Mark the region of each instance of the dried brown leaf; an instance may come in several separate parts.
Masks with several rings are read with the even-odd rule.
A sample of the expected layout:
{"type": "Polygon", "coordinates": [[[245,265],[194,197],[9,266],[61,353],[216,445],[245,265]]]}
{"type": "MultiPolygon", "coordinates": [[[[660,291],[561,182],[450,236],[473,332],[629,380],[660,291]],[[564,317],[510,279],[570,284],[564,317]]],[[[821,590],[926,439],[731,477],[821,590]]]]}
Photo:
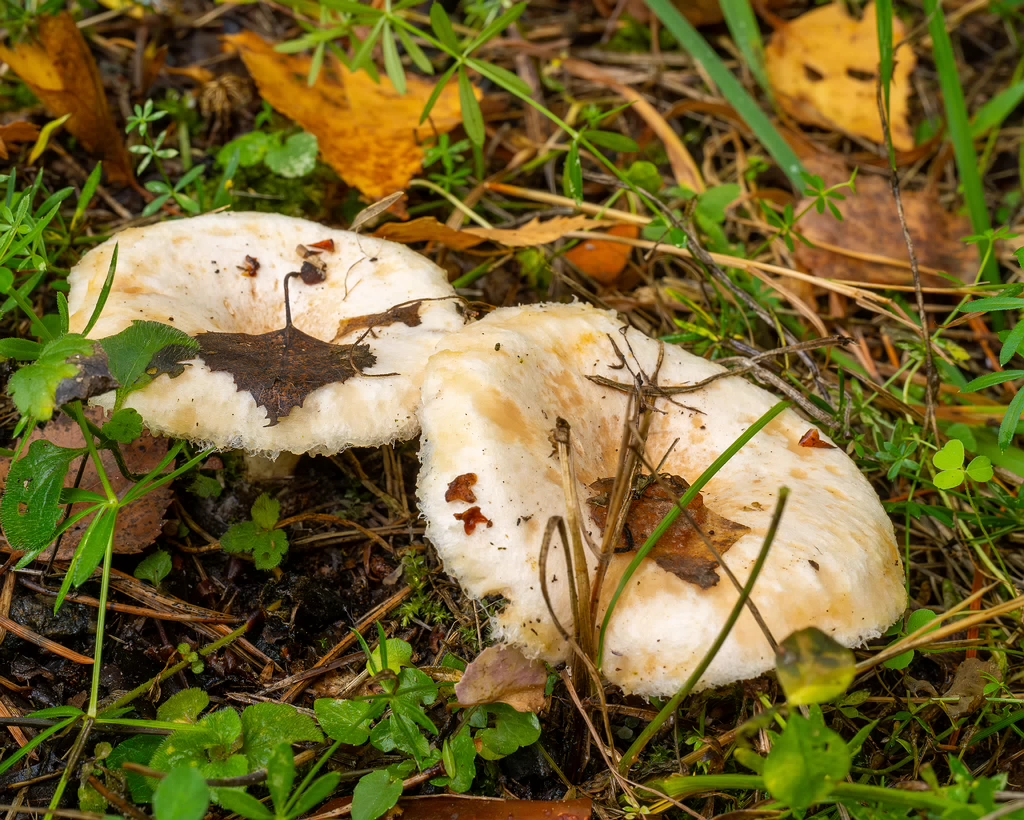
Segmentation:
{"type": "Polygon", "coordinates": [[[409,327],[415,327],[421,325],[420,310],[423,301],[415,301],[407,304],[399,305],[381,313],[344,319],[339,323],[339,327],[335,337],[335,341],[359,330],[365,330],[395,324],[403,324],[409,327]]]}
{"type": "Polygon", "coordinates": [[[545,244],[558,240],[571,232],[587,230],[607,225],[606,221],[593,220],[583,215],[569,217],[557,217],[544,221],[535,219],[519,228],[509,229],[469,228],[457,231],[431,217],[425,217],[402,223],[386,223],[373,234],[378,237],[406,244],[428,241],[435,241],[457,250],[464,250],[489,241],[509,247],[526,247],[545,244]]]}
{"type": "Polygon", "coordinates": [[[944,698],[958,697],[960,699],[953,703],[944,703],[945,709],[951,720],[956,720],[974,713],[986,702],[984,691],[985,687],[993,679],[1001,681],[1002,675],[998,665],[992,661],[982,661],[977,658],[967,658],[958,667],[950,688],[943,694],[944,698]]]}
{"type": "MultiPolygon", "coordinates": [[[[827,209],[823,215],[813,209],[799,221],[798,230],[818,248],[798,243],[795,252],[797,267],[816,276],[878,284],[909,285],[913,283],[907,248],[889,183],[886,179],[864,174],[856,179],[856,193],[844,191],[845,201],[836,203],[844,219],[840,222],[827,209]],[[831,246],[856,255],[837,252],[823,246],[831,246]]],[[[928,270],[942,271],[965,283],[973,282],[977,267],[977,250],[961,240],[973,233],[968,217],[947,212],[932,194],[903,190],[902,196],[906,218],[922,273],[922,285],[933,287],[953,287],[955,283],[928,270]]],[[[838,168],[833,160],[812,157],[804,161],[808,170],[820,176],[831,186],[850,177],[845,167],[838,168]]],[[[797,206],[797,210],[807,206],[806,198],[797,206]]]]}
{"type": "Polygon", "coordinates": [[[542,661],[527,659],[518,648],[507,646],[493,646],[485,649],[469,664],[455,690],[460,706],[465,707],[485,704],[504,703],[521,712],[539,712],[544,708],[547,671],[542,661]]]}
{"type": "MultiPolygon", "coordinates": [[[[677,476],[662,474],[659,481],[653,481],[650,476],[639,476],[631,495],[631,504],[616,552],[633,552],[644,544],[690,486],[685,480],[677,476]]],[[[662,537],[649,555],[660,567],[686,581],[707,589],[718,584],[717,560],[686,516],[680,516],[662,537]]],[[[704,505],[702,495],[698,494],[688,507],[689,515],[721,556],[750,529],[718,515],[704,505]]],[[[608,500],[614,484],[614,477],[597,480],[589,487],[596,494],[588,500],[592,519],[604,530],[607,525],[608,500]]]]}
{"type": "Polygon", "coordinates": [[[310,393],[329,384],[343,382],[375,363],[376,359],[367,345],[335,345],[319,340],[293,327],[258,335],[235,333],[206,333],[195,336],[201,347],[201,357],[211,370],[230,372],[238,389],[250,392],[258,406],[266,408],[270,426],[275,425],[295,407],[300,407],[310,393]]]}

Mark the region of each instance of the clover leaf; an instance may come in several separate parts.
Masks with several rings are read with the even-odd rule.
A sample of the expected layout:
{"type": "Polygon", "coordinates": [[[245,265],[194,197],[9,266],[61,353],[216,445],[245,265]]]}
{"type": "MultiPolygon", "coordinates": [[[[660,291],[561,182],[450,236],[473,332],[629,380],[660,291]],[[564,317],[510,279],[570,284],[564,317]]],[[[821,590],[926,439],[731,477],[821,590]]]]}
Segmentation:
{"type": "Polygon", "coordinates": [[[943,448],[935,453],[932,459],[933,463],[940,471],[934,478],[935,486],[941,490],[953,489],[963,483],[966,477],[980,484],[991,480],[994,474],[990,459],[985,456],[979,456],[975,458],[964,468],[964,462],[965,454],[963,442],[957,439],[950,439],[943,448]]]}

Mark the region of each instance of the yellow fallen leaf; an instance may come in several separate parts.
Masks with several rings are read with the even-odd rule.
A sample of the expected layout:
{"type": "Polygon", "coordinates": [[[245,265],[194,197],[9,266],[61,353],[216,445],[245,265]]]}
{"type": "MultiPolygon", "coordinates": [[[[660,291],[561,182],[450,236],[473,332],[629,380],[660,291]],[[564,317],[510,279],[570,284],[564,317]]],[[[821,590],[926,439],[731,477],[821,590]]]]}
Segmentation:
{"type": "MultiPolygon", "coordinates": [[[[868,5],[859,21],[847,15],[842,2],[835,3],[813,10],[776,29],[765,51],[767,71],[776,96],[783,109],[799,122],[858,135],[880,144],[885,141],[876,99],[877,71],[880,59],[874,2],[868,5]]],[[[911,74],[917,62],[913,51],[904,47],[896,52],[896,62],[891,87],[890,117],[893,143],[896,149],[906,152],[915,146],[908,118],[911,74]]],[[[898,17],[893,16],[893,44],[898,44],[905,36],[904,26],[898,17]]]]}
{"type": "Polygon", "coordinates": [[[425,217],[407,222],[387,223],[375,232],[375,236],[406,244],[427,241],[435,241],[457,250],[464,250],[489,241],[509,247],[526,247],[550,243],[561,238],[570,232],[586,230],[608,224],[604,221],[596,220],[581,215],[572,217],[556,217],[543,222],[537,218],[519,228],[509,229],[472,228],[455,230],[431,217],[425,217]]]}
{"type": "Polygon", "coordinates": [[[318,138],[323,158],[346,182],[374,200],[403,188],[421,170],[424,156],[423,141],[456,128],[462,121],[458,87],[453,82],[442,91],[425,125],[417,126],[426,101],[434,91],[434,84],[409,76],[407,94],[401,96],[385,76],[376,84],[364,71],[352,72],[335,60],[325,63],[313,88],[307,85],[310,58],[277,53],[273,45],[251,32],[225,37],[225,42],[237,49],[265,101],[318,138]]]}
{"type": "Polygon", "coordinates": [[[36,40],[26,39],[12,46],[0,45],[0,57],[29,87],[51,116],[57,118],[70,115],[67,127],[89,153],[102,157],[108,178],[112,183],[127,183],[133,179],[130,161],[120,130],[114,120],[107,102],[98,67],[74,19],[67,12],[56,16],[42,16],[38,18],[38,36],[36,40]]]}
{"type": "Polygon", "coordinates": [[[53,133],[57,131],[61,126],[65,124],[71,115],[66,113],[63,116],[51,121],[44,126],[41,130],[29,156],[28,163],[33,165],[45,151],[48,146],[49,140],[53,133]]]}

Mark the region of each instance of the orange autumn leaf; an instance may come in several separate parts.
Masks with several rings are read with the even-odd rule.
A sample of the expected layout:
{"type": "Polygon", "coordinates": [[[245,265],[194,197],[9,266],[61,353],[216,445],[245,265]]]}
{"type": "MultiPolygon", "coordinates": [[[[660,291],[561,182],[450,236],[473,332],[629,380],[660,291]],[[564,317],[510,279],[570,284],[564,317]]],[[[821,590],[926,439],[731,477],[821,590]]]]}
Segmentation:
{"type": "Polygon", "coordinates": [[[385,76],[376,84],[365,71],[352,72],[335,60],[324,65],[313,88],[306,84],[311,62],[309,58],[278,53],[271,44],[251,32],[225,37],[225,42],[237,49],[265,101],[317,137],[324,160],[349,184],[375,200],[404,188],[422,168],[424,156],[423,142],[454,129],[463,122],[458,87],[451,83],[442,91],[426,123],[419,127],[419,119],[435,85],[409,76],[407,93],[402,97],[385,76]]]}
{"type": "Polygon", "coordinates": [[[128,183],[133,177],[130,160],[119,128],[114,120],[106,98],[98,68],[85,40],[70,13],[38,17],[38,40],[26,39],[14,45],[0,45],[0,56],[40,100],[50,116],[57,118],[70,114],[66,127],[81,143],[89,153],[102,157],[108,178],[113,183],[128,183]]]}
{"type": "MultiPolygon", "coordinates": [[[[884,138],[876,96],[877,76],[880,55],[874,2],[866,6],[861,21],[849,16],[839,1],[806,13],[776,29],[765,51],[767,71],[778,101],[784,110],[799,122],[861,136],[881,144],[884,138]]],[[[917,62],[914,53],[909,47],[898,50],[891,87],[890,115],[893,144],[898,151],[912,150],[915,143],[909,123],[910,76],[917,62]]],[[[905,33],[901,19],[893,17],[894,45],[904,39],[905,33]]]]}
{"type": "MultiPolygon", "coordinates": [[[[633,248],[628,244],[596,239],[587,239],[566,253],[564,258],[599,283],[607,285],[612,283],[621,275],[627,264],[633,248]]],[[[639,227],[635,225],[621,224],[613,227],[608,231],[610,235],[635,239],[639,236],[639,227]]]]}
{"type": "Polygon", "coordinates": [[[9,156],[9,149],[17,144],[35,141],[39,134],[39,127],[26,121],[17,121],[0,127],[0,159],[8,160],[9,156]]]}

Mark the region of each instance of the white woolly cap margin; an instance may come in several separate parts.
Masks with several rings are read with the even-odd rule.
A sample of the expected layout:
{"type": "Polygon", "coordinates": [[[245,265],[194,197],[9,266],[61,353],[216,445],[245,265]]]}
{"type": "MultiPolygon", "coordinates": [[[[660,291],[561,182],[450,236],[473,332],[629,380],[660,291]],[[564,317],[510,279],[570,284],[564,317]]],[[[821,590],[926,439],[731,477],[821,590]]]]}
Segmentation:
{"type": "MultiPolygon", "coordinates": [[[[335,338],[342,320],[381,313],[411,300],[426,299],[419,309],[421,324],[412,328],[400,323],[377,327],[362,340],[376,357],[376,364],[353,378],[315,390],[275,426],[268,426],[267,412],[246,392],[238,390],[230,373],[212,371],[199,359],[192,360],[182,375],[172,379],[162,374],[144,389],[129,396],[125,406],[136,409],[152,431],[224,448],[239,448],[273,455],[281,451],[333,454],[351,446],[373,446],[414,437],[418,431],[417,410],[424,363],[440,339],[464,324],[445,272],[423,256],[399,244],[329,228],[310,221],[272,214],[248,212],[213,214],[124,230],[88,253],[70,273],[70,330],[78,333],[84,328],[101,292],[115,245],[120,249],[114,283],[102,315],[90,334],[95,340],[114,335],[138,319],[166,323],[192,335],[204,332],[263,334],[285,327],[283,277],[302,266],[297,246],[333,240],[334,250],[319,255],[328,272],[325,282],[307,286],[297,277],[288,284],[294,327],[325,342],[353,343],[366,329],[335,338]],[[259,263],[255,276],[244,275],[247,255],[259,263]]],[[[112,405],[113,393],[96,401],[112,405]]]]}
{"type": "MultiPolygon", "coordinates": [[[[449,571],[473,597],[502,596],[510,603],[495,619],[497,636],[549,661],[566,660],[568,650],[551,623],[539,582],[539,557],[544,530],[550,516],[566,516],[566,504],[550,437],[559,416],[569,421],[581,502],[593,495],[587,485],[615,474],[628,395],[587,379],[594,374],[629,385],[635,372],[654,374],[660,347],[665,351],[658,380],[661,386],[691,384],[722,371],[723,367],[623,327],[612,313],[577,304],[504,308],[446,338],[427,364],[420,415],[423,433],[418,491],[428,535],[449,571]],[[450,481],[474,472],[476,505],[493,526],[478,525],[470,535],[454,516],[471,505],[444,499],[450,481]],[[614,351],[612,341],[626,357],[626,369],[614,351]]],[[[906,604],[902,566],[891,523],[866,478],[840,449],[807,448],[797,443],[811,425],[789,409],[759,433],[702,490],[709,510],[750,528],[723,557],[742,584],[762,544],[781,486],[792,491],[777,536],[752,596],[777,640],[812,624],[844,645],[853,646],[879,634],[900,616],[906,604]]],[[[709,590],[679,579],[648,559],[636,572],[617,606],[607,634],[603,674],[627,692],[655,696],[677,692],[715,639],[738,595],[725,575],[709,590]]],[[[728,377],[671,401],[658,399],[646,454],[656,464],[671,449],[662,470],[692,482],[744,431],[778,401],[773,395],[739,377],[728,377]]],[[[774,653],[751,615],[745,611],[699,685],[706,688],[757,676],[774,667],[774,653]]],[[[557,546],[548,553],[549,586],[560,621],[571,625],[564,559],[557,546]]],[[[603,591],[603,607],[633,555],[615,555],[603,591]]],[[[596,544],[602,535],[584,510],[582,514],[596,544]]]]}

